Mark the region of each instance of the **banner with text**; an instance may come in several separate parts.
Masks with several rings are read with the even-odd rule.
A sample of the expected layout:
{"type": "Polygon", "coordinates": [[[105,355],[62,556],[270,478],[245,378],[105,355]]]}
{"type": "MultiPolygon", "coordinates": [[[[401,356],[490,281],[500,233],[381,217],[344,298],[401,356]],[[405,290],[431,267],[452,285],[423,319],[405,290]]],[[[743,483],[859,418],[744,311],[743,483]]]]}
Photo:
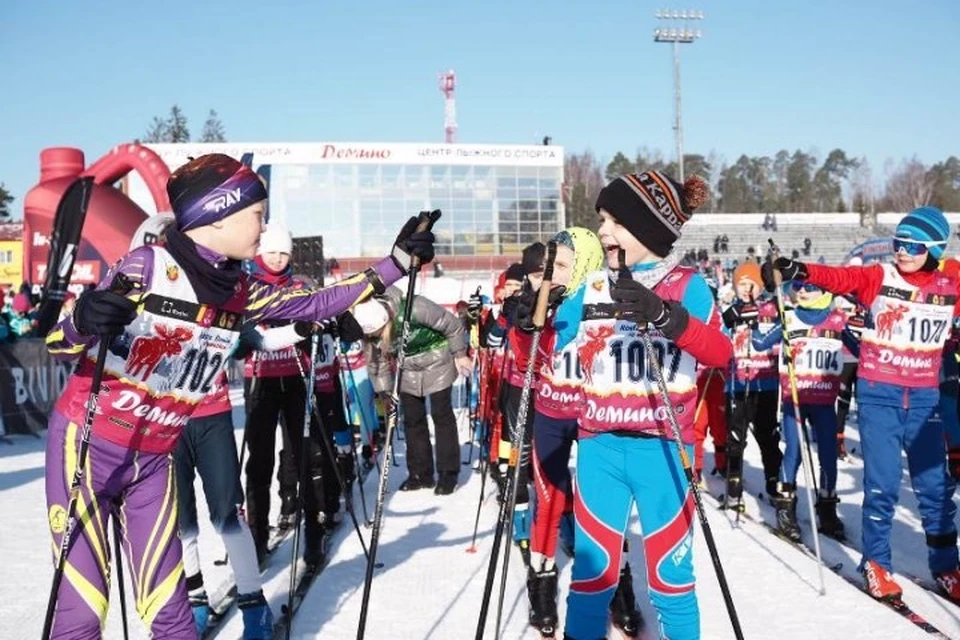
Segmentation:
{"type": "Polygon", "coordinates": [[[0,344],[0,435],[16,433],[24,434],[37,433],[46,427],[47,420],[57,399],[63,390],[71,369],[71,365],[57,361],[50,356],[42,340],[23,339],[13,343],[0,344]]]}

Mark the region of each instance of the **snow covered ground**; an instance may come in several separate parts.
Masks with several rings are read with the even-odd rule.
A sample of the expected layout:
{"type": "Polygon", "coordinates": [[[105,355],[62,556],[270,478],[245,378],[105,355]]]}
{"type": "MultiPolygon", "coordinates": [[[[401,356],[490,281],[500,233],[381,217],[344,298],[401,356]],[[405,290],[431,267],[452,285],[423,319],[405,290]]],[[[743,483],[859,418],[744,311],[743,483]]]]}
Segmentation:
{"type": "MultiPolygon", "coordinates": [[[[463,466],[460,488],[452,496],[438,497],[429,492],[399,493],[395,489],[405,476],[402,441],[397,448],[399,467],[393,467],[378,558],[385,566],[374,574],[367,638],[474,638],[497,510],[490,483],[481,513],[476,553],[468,553],[480,486],[480,477],[463,466]]],[[[830,639],[923,638],[929,636],[825,569],[827,596],[818,595],[817,566],[806,556],[753,522],[743,520],[737,525],[708,498],[705,505],[747,639],[830,639]]],[[[43,488],[44,439],[16,436],[10,446],[0,444],[0,534],[0,639],[38,638],[52,574],[47,538],[43,488]]],[[[358,538],[347,520],[333,539],[333,558],[295,619],[293,638],[355,638],[365,566],[358,538]]],[[[724,639],[734,637],[702,535],[696,536],[696,557],[703,638],[724,639]]],[[[895,561],[897,568],[926,578],[924,543],[907,475],[894,529],[895,561]]],[[[503,638],[537,638],[525,623],[527,611],[523,569],[518,552],[513,552],[505,597],[503,638]]],[[[947,634],[960,640],[960,610],[902,578],[907,602],[947,634]]],[[[861,461],[856,455],[840,468],[841,513],[854,546],[859,546],[861,461]]],[[[276,614],[286,600],[290,546],[289,542],[274,555],[264,576],[266,592],[276,614]]],[[[200,535],[208,590],[214,591],[230,570],[212,563],[223,556],[223,546],[207,524],[200,535]]],[[[747,459],[748,510],[756,517],[772,518],[772,509],[755,495],[763,487],[756,446],[750,443],[747,459]]],[[[859,558],[841,545],[822,539],[824,555],[830,564],[843,563],[842,572],[854,576],[859,558]]],[[[217,638],[240,638],[242,630],[241,618],[234,611],[224,622],[217,638]]],[[[114,593],[105,638],[122,638],[118,601],[114,593]]],[[[648,638],[656,638],[654,618],[642,584],[635,585],[648,622],[648,638]]],[[[372,515],[377,478],[373,472],[365,485],[367,505],[372,515]]],[[[636,580],[642,580],[639,544],[633,544],[630,558],[636,580]]],[[[565,595],[571,562],[561,555],[561,593],[565,595]]],[[[131,638],[148,637],[138,620],[130,620],[131,638]]],[[[856,429],[847,432],[849,449],[858,447],[856,429]]],[[[807,529],[805,499],[801,492],[800,521],[807,529]]],[[[235,410],[238,444],[241,436],[243,413],[235,410]]],[[[720,494],[723,485],[710,478],[709,491],[720,494]]],[[[496,610],[492,610],[486,637],[492,638],[496,610]]],[[[360,495],[355,493],[355,506],[361,510],[360,495]]],[[[201,523],[207,517],[201,501],[201,523]]],[[[561,620],[565,602],[560,597],[561,620]]]]}

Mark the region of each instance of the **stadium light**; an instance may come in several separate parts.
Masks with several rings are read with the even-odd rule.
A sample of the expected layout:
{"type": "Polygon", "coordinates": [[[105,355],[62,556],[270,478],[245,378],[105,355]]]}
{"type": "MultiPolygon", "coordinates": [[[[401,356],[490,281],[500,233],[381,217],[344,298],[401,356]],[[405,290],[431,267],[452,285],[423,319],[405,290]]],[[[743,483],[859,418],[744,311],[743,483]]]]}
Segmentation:
{"type": "Polygon", "coordinates": [[[668,25],[669,28],[658,28],[654,30],[654,41],[660,43],[671,43],[673,51],[674,75],[674,91],[675,113],[674,128],[679,182],[684,182],[684,168],[681,106],[682,101],[680,71],[679,44],[691,44],[702,37],[702,30],[687,29],[687,21],[692,20],[703,20],[704,16],[703,10],[656,10],[655,17],[659,20],[683,21],[679,24],[668,25]]]}

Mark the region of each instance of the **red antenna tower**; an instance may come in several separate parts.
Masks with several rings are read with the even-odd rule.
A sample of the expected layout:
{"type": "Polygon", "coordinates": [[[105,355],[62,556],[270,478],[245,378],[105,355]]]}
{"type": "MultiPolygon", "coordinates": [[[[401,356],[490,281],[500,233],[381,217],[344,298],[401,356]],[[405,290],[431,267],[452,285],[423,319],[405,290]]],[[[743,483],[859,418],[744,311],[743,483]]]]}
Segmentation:
{"type": "Polygon", "coordinates": [[[447,72],[439,72],[439,88],[445,97],[444,120],[445,143],[455,143],[457,131],[455,95],[454,97],[456,80],[454,70],[450,70],[447,72]]]}

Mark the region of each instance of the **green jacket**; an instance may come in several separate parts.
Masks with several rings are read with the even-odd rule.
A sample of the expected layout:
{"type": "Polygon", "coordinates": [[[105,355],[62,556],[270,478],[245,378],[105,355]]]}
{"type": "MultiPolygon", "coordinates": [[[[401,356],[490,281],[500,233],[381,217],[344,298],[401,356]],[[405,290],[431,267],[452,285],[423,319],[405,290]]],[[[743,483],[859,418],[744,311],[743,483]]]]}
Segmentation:
{"type": "MultiPolygon", "coordinates": [[[[401,391],[419,397],[424,397],[451,386],[459,375],[453,359],[466,354],[466,334],[460,320],[450,312],[423,296],[415,296],[411,313],[411,331],[408,339],[401,391]]],[[[391,354],[383,353],[378,340],[365,342],[365,351],[369,374],[376,391],[389,391],[392,387],[393,370],[389,363],[391,354]]],[[[394,319],[392,347],[395,351],[401,338],[403,310],[405,306],[404,294],[396,287],[390,287],[380,299],[387,304],[394,319]]]]}

